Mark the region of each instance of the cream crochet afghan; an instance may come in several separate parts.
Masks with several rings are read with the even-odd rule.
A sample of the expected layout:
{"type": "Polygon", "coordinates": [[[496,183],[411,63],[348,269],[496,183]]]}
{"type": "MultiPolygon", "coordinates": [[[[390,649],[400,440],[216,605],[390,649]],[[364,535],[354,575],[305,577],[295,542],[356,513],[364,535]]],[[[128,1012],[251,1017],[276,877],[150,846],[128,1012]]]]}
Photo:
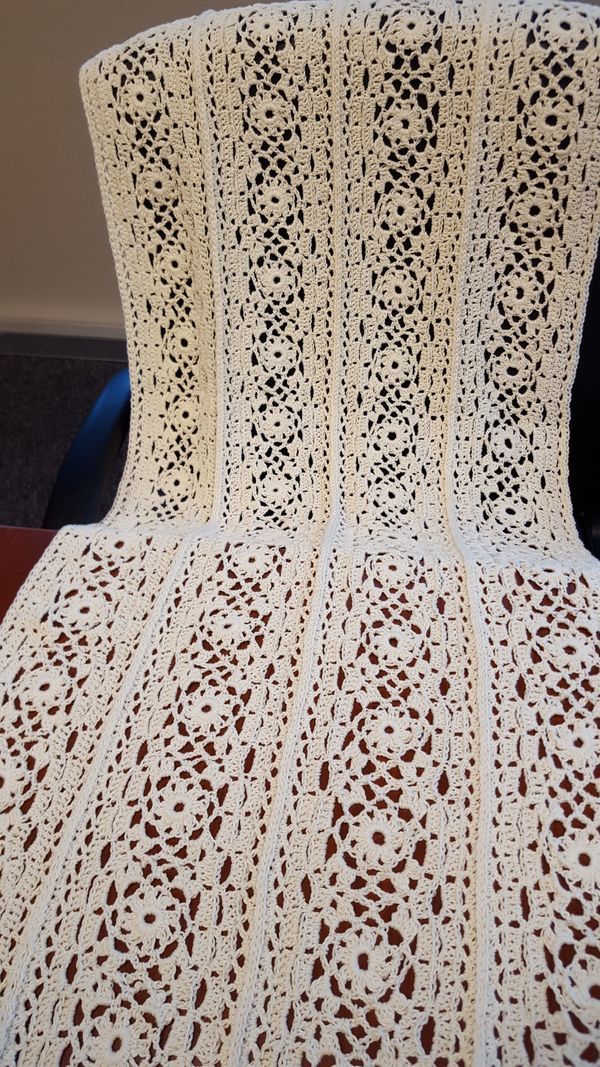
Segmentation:
{"type": "Polygon", "coordinates": [[[2,627],[2,870],[0,1063],[52,1067],[81,1064],[316,1067],[592,1064],[599,1060],[598,804],[594,781],[599,703],[600,564],[581,545],[574,526],[567,484],[568,405],[599,228],[599,8],[550,0],[351,0],[345,3],[295,0],[179,20],[138,35],[83,65],[81,84],[126,319],[134,414],[127,465],[112,513],[99,525],[63,528],[33,572],[2,627]]]}

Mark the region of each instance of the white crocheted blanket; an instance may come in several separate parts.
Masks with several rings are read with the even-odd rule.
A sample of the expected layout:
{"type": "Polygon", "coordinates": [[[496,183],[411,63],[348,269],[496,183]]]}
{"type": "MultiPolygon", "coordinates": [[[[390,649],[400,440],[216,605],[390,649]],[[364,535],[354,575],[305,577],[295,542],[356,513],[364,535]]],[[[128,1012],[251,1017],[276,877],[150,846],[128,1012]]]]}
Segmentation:
{"type": "Polygon", "coordinates": [[[126,322],[134,404],[127,466],[112,513],[100,524],[62,529],[30,577],[2,626],[1,775],[0,1063],[4,1065],[147,1065],[321,1067],[593,1064],[600,1058],[599,807],[594,781],[600,697],[600,565],[577,539],[567,484],[568,406],[599,229],[599,8],[553,0],[294,0],[190,18],[154,28],[98,55],[81,69],[81,83],[126,322]]]}

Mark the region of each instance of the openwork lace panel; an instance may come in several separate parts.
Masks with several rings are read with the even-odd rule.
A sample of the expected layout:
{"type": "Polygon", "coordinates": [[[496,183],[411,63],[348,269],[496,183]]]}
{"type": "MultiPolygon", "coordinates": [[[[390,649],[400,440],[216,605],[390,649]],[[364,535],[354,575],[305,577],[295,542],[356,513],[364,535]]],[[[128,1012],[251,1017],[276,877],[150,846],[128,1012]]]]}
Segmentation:
{"type": "Polygon", "coordinates": [[[341,3],[302,1],[200,15],[152,29],[98,55],[81,68],[82,88],[126,322],[134,402],[128,459],[115,504],[103,523],[61,529],[25,585],[2,627],[1,778],[0,1060],[1,1064],[333,1067],[593,1064],[600,1058],[598,721],[600,689],[600,566],[576,537],[567,484],[568,408],[599,224],[599,8],[550,0],[352,0],[341,3]]]}

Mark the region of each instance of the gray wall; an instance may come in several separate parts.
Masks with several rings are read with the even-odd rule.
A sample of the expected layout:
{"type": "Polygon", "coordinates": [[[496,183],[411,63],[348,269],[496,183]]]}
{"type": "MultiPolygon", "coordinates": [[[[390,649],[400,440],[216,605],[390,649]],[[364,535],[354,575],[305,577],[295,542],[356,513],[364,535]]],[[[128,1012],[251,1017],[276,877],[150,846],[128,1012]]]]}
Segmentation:
{"type": "Polygon", "coordinates": [[[0,7],[0,139],[2,162],[0,169],[0,329],[113,336],[124,335],[123,318],[78,80],[79,65],[99,51],[153,26],[194,15],[203,9],[234,6],[226,0],[102,0],[2,0],[0,7]]]}

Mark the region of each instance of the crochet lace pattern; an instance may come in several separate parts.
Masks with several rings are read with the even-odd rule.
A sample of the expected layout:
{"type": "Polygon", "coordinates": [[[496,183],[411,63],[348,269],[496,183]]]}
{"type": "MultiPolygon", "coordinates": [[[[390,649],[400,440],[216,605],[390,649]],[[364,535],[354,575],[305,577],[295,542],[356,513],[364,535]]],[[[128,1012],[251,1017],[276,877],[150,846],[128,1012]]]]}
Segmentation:
{"type": "Polygon", "coordinates": [[[129,456],[114,505],[104,522],[61,529],[25,584],[1,628],[1,777],[0,1064],[149,1065],[320,1067],[592,1065],[600,1059],[598,719],[600,702],[600,565],[581,544],[574,526],[567,479],[569,401],[599,229],[600,8],[552,0],[294,0],[203,14],[146,31],[86,61],[79,75],[125,316],[133,395],[129,456]]]}

